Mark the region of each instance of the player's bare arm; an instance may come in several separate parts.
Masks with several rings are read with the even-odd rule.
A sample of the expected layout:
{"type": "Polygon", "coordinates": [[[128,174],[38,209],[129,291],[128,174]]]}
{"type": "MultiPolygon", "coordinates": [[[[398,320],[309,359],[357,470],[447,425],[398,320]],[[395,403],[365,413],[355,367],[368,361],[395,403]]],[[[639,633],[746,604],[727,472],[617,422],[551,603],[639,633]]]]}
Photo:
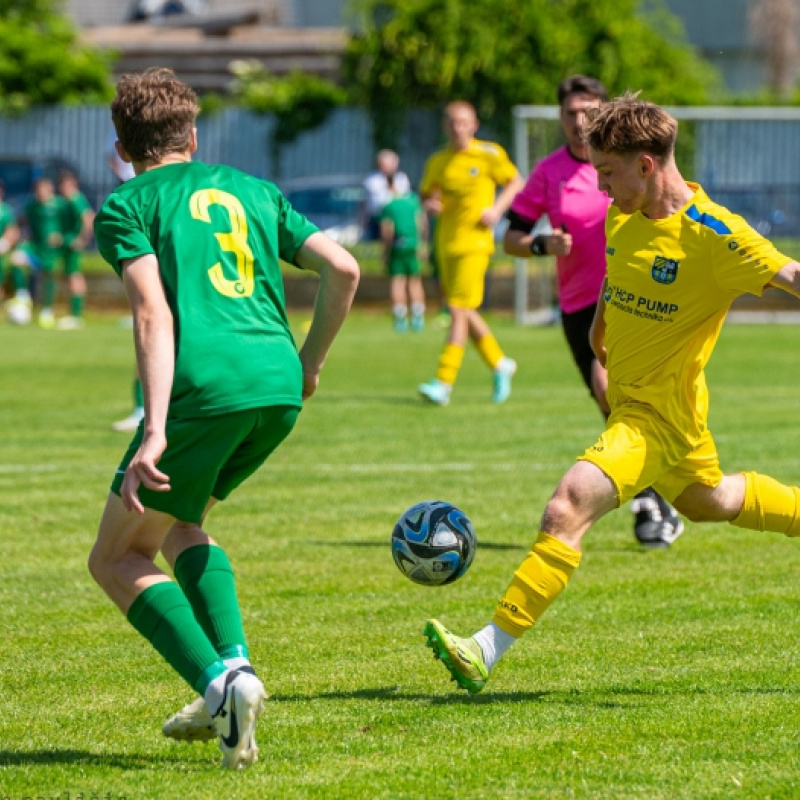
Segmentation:
{"type": "Polygon", "coordinates": [[[600,364],[605,368],[606,362],[606,349],[604,344],[605,334],[605,300],[604,298],[607,282],[608,281],[604,281],[603,290],[598,301],[590,330],[590,344],[595,355],[600,364]]]}
{"type": "Polygon", "coordinates": [[[480,222],[484,227],[493,228],[499,221],[508,209],[517,194],[521,191],[526,182],[518,172],[508,183],[503,186],[494,203],[490,208],[484,210],[481,215],[480,222]]]}
{"type": "Polygon", "coordinates": [[[89,242],[92,232],[95,215],[94,211],[90,209],[86,209],[81,216],[81,230],[78,236],[76,236],[71,245],[73,249],[82,250],[89,242]]]}
{"type": "Polygon", "coordinates": [[[789,261],[772,279],[769,285],[773,286],[795,296],[800,297],[800,264],[796,261],[789,261]]]}
{"type": "MultiPolygon", "coordinates": [[[[526,258],[532,255],[532,246],[535,237],[532,232],[525,232],[521,230],[509,228],[504,234],[503,247],[505,253],[521,258],[526,258]]],[[[562,229],[558,229],[547,235],[542,236],[544,251],[541,255],[565,256],[571,252],[572,244],[572,237],[570,233],[562,229]]]]}
{"type": "Polygon", "coordinates": [[[423,194],[422,203],[423,208],[427,213],[435,216],[441,213],[443,205],[440,190],[436,189],[423,194]]]}
{"type": "Polygon", "coordinates": [[[417,216],[417,223],[418,239],[419,243],[417,252],[418,258],[423,259],[427,258],[427,245],[430,234],[430,227],[428,217],[424,211],[420,211],[417,216]]]}
{"type": "Polygon", "coordinates": [[[308,398],[316,391],[319,375],[333,341],[345,319],[353,300],[359,279],[359,266],[350,253],[322,233],[317,232],[308,237],[298,252],[295,260],[300,267],[317,273],[321,277],[311,325],[305,341],[299,353],[303,371],[303,399],[308,398]]]}
{"type": "Polygon", "coordinates": [[[388,265],[393,243],[394,240],[395,230],[394,223],[389,219],[383,219],[380,223],[380,235],[383,246],[384,263],[388,265]]]}
{"type": "Polygon", "coordinates": [[[3,255],[11,250],[18,242],[20,238],[20,231],[19,226],[15,223],[11,223],[0,237],[0,255],[3,255]]]}
{"type": "Polygon", "coordinates": [[[165,296],[160,276],[158,261],[154,255],[150,254],[123,262],[123,281],[132,309],[134,321],[134,335],[139,373],[143,387],[146,414],[143,442],[127,468],[121,491],[122,500],[127,510],[134,510],[141,514],[145,511],[137,495],[139,484],[156,491],[170,490],[169,477],[156,468],[166,446],[165,427],[174,372],[175,351],[173,317],[165,296]]]}

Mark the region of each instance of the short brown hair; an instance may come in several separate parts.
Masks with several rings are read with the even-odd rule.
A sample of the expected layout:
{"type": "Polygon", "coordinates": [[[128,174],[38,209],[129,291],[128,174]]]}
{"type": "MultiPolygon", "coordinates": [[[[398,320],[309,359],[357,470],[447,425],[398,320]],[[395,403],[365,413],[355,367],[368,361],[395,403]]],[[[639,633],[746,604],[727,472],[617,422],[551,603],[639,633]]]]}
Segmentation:
{"type": "Polygon", "coordinates": [[[186,84],[177,78],[172,70],[165,68],[151,68],[140,74],[124,75],[117,85],[116,95],[111,104],[112,120],[120,143],[132,160],[138,162],[151,162],[159,160],[170,153],[187,151],[191,143],[191,135],[199,109],[195,92],[186,84]]]}
{"type": "Polygon", "coordinates": [[[592,95],[602,101],[606,101],[608,96],[605,86],[597,79],[582,75],[574,75],[565,79],[559,84],[557,92],[558,104],[562,105],[567,97],[572,94],[581,93],[592,95]]]}
{"type": "Polygon", "coordinates": [[[625,154],[646,152],[665,162],[673,153],[678,129],[678,122],[658,105],[638,99],[638,93],[629,92],[595,109],[586,109],[587,121],[584,131],[584,137],[591,148],[599,152],[625,154]]]}

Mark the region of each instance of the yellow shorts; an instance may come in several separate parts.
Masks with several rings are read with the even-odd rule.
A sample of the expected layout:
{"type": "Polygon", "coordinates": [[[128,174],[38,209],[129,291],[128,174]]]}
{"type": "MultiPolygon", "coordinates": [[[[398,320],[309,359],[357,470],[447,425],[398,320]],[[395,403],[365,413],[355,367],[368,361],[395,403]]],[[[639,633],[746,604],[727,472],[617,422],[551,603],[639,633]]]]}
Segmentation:
{"type": "Polygon", "coordinates": [[[484,252],[454,255],[444,255],[439,258],[439,267],[441,288],[447,303],[458,308],[473,309],[479,308],[483,301],[485,274],[488,268],[490,258],[490,254],[484,252]]]}
{"type": "Polygon", "coordinates": [[[641,403],[625,402],[615,408],[609,417],[605,430],[596,443],[586,450],[578,459],[591,462],[601,469],[615,484],[621,504],[631,499],[644,488],[651,486],[672,503],[686,487],[696,482],[715,488],[722,479],[716,447],[710,432],[706,430],[694,445],[664,420],[652,407],[641,403]]]}

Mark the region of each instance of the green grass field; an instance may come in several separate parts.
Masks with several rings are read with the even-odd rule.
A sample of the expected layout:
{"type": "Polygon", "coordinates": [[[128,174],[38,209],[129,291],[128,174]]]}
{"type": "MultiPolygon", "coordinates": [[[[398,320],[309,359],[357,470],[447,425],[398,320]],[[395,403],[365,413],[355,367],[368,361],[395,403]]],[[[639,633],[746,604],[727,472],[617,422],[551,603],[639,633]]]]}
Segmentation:
{"type": "MultiPolygon", "coordinates": [[[[416,400],[415,385],[432,376],[443,333],[432,326],[421,335],[395,336],[387,316],[354,314],[330,357],[318,395],[309,402],[294,433],[263,469],[211,515],[207,528],[225,545],[237,571],[251,653],[271,696],[259,726],[260,762],[244,774],[221,773],[216,744],[181,745],[162,738],[160,724],[193,696],[91,582],[85,564],[112,474],[128,440],[108,426],[128,412],[133,361],[131,335],[111,317],[93,318],[82,332],[60,333],[0,325],[0,594],[4,640],[0,664],[0,798],[343,798],[687,798],[799,798],[800,789],[800,678],[798,630],[800,544],[723,525],[692,526],[669,551],[643,552],[634,542],[627,507],[607,516],[588,537],[584,561],[564,595],[498,666],[484,692],[473,699],[455,691],[422,642],[423,621],[433,614],[463,634],[482,626],[535,536],[542,508],[560,475],[599,431],[601,419],[576,376],[559,329],[516,329],[507,317],[492,320],[501,341],[521,365],[513,396],[502,408],[490,404],[490,375],[470,351],[450,408],[427,408],[416,400]],[[416,586],[401,576],[392,562],[389,541],[393,523],[404,507],[433,496],[457,503],[472,517],[480,541],[471,571],[456,585],[435,589],[416,586]]],[[[800,482],[800,426],[797,421],[800,331],[793,327],[728,326],[709,369],[712,425],[726,470],[757,469],[788,482],[800,482]]]]}

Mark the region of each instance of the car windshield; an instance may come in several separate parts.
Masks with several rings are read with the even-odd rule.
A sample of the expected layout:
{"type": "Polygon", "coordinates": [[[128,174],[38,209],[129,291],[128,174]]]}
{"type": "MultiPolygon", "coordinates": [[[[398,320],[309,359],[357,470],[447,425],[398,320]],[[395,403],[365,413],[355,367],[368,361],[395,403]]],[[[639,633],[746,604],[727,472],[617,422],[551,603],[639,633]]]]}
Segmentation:
{"type": "Polygon", "coordinates": [[[364,198],[364,191],[362,187],[347,186],[345,187],[333,187],[300,189],[288,192],[287,197],[293,208],[304,215],[325,214],[332,214],[346,216],[352,216],[357,213],[364,198]]]}

